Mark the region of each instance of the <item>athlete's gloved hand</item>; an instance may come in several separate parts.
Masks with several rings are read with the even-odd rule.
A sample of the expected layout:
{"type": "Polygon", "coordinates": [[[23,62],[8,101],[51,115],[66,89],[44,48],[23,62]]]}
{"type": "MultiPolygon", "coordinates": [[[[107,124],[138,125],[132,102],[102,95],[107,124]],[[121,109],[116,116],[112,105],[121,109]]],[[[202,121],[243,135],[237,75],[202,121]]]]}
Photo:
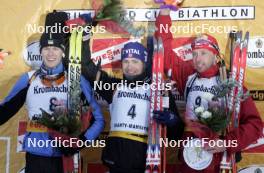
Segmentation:
{"type": "Polygon", "coordinates": [[[68,20],[68,16],[66,12],[58,12],[55,10],[52,12],[48,13],[45,19],[45,32],[47,33],[51,33],[55,32],[53,30],[57,31],[56,34],[56,36],[59,36],[64,38],[65,39],[69,38],[68,37],[68,33],[66,32],[64,32],[65,22],[68,20]],[[62,30],[63,32],[61,32],[62,30]]]}
{"type": "MultiPolygon", "coordinates": [[[[79,138],[76,138],[72,139],[73,143],[72,146],[62,146],[61,145],[60,150],[64,155],[69,156],[73,155],[78,152],[83,148],[85,147],[85,142],[86,143],[88,144],[88,141],[85,140],[87,140],[85,136],[84,137],[84,133],[82,133],[82,134],[77,137],[79,138]],[[83,143],[84,145],[81,146],[77,145],[77,141],[80,145],[81,144],[83,143]],[[78,142],[78,140],[82,140],[84,142],[80,143],[82,142],[78,142]]],[[[68,140],[70,140],[69,138],[68,140]]]]}
{"type": "Polygon", "coordinates": [[[87,23],[85,24],[92,23],[92,20],[91,13],[83,13],[85,14],[81,14],[80,17],[82,19],[87,23]]]}
{"type": "Polygon", "coordinates": [[[71,156],[80,151],[78,148],[66,147],[60,147],[60,150],[63,155],[67,156],[71,156]]]}
{"type": "Polygon", "coordinates": [[[157,123],[167,125],[165,126],[171,127],[178,123],[180,121],[179,117],[172,112],[170,111],[153,111],[154,114],[153,119],[155,119],[157,123]]]}
{"type": "Polygon", "coordinates": [[[177,11],[179,9],[179,5],[184,1],[182,0],[154,0],[155,3],[161,4],[160,7],[160,9],[163,9],[168,8],[174,11],[177,11]]]}
{"type": "MultiPolygon", "coordinates": [[[[55,10],[52,12],[48,13],[45,19],[45,23],[46,29],[45,27],[45,32],[49,33],[54,29],[52,28],[56,26],[57,30],[59,28],[57,27],[62,27],[66,26],[64,25],[67,20],[68,20],[68,16],[66,12],[58,12],[55,10]],[[51,26],[51,28],[50,28],[46,26],[51,26]]],[[[61,32],[58,33],[62,34],[61,32]]]]}

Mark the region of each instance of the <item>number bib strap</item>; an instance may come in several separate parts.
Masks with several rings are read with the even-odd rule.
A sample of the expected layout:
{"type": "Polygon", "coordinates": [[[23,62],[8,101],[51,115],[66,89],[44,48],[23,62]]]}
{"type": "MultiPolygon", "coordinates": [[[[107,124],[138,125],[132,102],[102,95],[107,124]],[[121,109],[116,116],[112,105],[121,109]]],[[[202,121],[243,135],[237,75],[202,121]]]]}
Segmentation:
{"type": "Polygon", "coordinates": [[[133,134],[128,132],[124,132],[112,131],[111,133],[110,131],[109,137],[119,137],[133,140],[145,143],[147,143],[147,139],[148,139],[147,135],[145,135],[133,134]]]}

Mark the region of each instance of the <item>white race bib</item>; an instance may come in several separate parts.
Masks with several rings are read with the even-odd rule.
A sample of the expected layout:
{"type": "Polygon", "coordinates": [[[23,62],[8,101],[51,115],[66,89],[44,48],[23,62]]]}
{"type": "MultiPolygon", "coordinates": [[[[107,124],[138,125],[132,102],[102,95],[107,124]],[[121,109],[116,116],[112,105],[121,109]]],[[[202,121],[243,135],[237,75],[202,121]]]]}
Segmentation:
{"type": "MultiPolygon", "coordinates": [[[[213,97],[216,93],[215,87],[217,84],[217,77],[205,78],[199,78],[197,77],[193,82],[193,83],[189,91],[187,98],[186,109],[187,115],[189,119],[197,119],[195,114],[194,111],[195,108],[201,106],[205,108],[206,111],[208,107],[208,101],[205,96],[205,95],[213,97]]],[[[190,76],[187,83],[195,76],[193,75],[191,76],[190,76]]]]}
{"type": "Polygon", "coordinates": [[[67,80],[66,80],[62,83],[61,84],[56,86],[48,87],[42,84],[41,80],[38,75],[32,82],[29,87],[28,92],[27,90],[26,102],[27,110],[28,108],[29,118],[31,119],[35,116],[37,117],[41,115],[42,111],[41,113],[40,107],[41,108],[46,111],[46,112],[51,113],[54,111],[55,107],[61,106],[62,107],[66,107],[67,103],[67,91],[68,89],[67,84],[67,80]]]}
{"type": "Polygon", "coordinates": [[[113,97],[113,100],[110,106],[111,121],[111,125],[110,130],[113,131],[121,131],[134,133],[141,134],[147,134],[148,132],[148,119],[150,104],[150,89],[146,89],[147,87],[136,87],[132,89],[124,86],[116,90],[116,91],[113,97]]]}

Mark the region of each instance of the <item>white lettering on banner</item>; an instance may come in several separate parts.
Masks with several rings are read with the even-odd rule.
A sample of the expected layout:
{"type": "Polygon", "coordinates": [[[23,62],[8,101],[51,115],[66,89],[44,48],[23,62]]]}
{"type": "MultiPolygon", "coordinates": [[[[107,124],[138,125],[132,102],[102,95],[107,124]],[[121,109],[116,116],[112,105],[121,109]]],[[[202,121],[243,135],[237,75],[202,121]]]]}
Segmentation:
{"type": "Polygon", "coordinates": [[[255,17],[255,7],[253,6],[227,6],[225,7],[217,6],[215,7],[207,7],[187,8],[182,8],[176,12],[172,13],[172,20],[217,20],[236,19],[254,19],[255,17]]]}
{"type": "Polygon", "coordinates": [[[254,68],[263,68],[264,66],[264,47],[263,45],[264,41],[264,37],[262,36],[257,36],[255,37],[251,37],[249,40],[248,49],[247,66],[254,68]]]}
{"type": "MultiPolygon", "coordinates": [[[[184,20],[182,21],[191,20],[219,20],[236,19],[234,20],[241,19],[254,19],[255,17],[255,6],[216,6],[212,7],[209,6],[205,7],[191,7],[193,8],[185,7],[181,8],[177,11],[176,12],[172,11],[171,14],[172,20],[184,20]]],[[[128,9],[126,10],[127,14],[127,18],[132,20],[135,21],[140,21],[144,22],[149,21],[155,21],[159,13],[159,9],[138,8],[136,9],[128,9]]],[[[65,10],[63,11],[67,12],[70,17],[71,18],[75,18],[82,14],[87,13],[91,13],[93,17],[94,15],[94,10],[65,10]]]]}
{"type": "Polygon", "coordinates": [[[126,41],[122,43],[114,45],[110,45],[105,49],[99,50],[101,51],[93,52],[91,56],[91,57],[96,65],[101,58],[101,65],[105,65],[110,63],[113,62],[121,60],[121,50],[126,43],[131,42],[140,42],[140,39],[132,39],[127,41],[126,41]]]}
{"type": "Polygon", "coordinates": [[[28,45],[27,46],[24,50],[23,53],[23,58],[26,64],[32,68],[33,69],[37,69],[41,66],[42,62],[42,56],[40,54],[39,49],[40,45],[39,47],[39,41],[35,41],[37,42],[33,42],[28,45]]]}
{"type": "Polygon", "coordinates": [[[181,58],[182,60],[187,61],[192,59],[192,53],[191,44],[186,44],[184,45],[183,45],[179,47],[173,49],[173,50],[177,55],[177,56],[181,58]]]}
{"type": "MultiPolygon", "coordinates": [[[[171,14],[171,18],[174,22],[174,20],[180,21],[193,20],[216,20],[237,19],[254,19],[255,17],[255,10],[254,6],[230,6],[224,7],[218,6],[220,7],[207,7],[185,8],[181,8],[177,11],[172,11],[171,14]]],[[[158,16],[158,10],[160,9],[129,9],[128,8],[127,13],[129,19],[133,19],[133,21],[155,21],[157,16],[158,16]],[[131,17],[130,14],[134,14],[131,17]],[[133,13],[130,12],[133,11],[133,13]]]]}

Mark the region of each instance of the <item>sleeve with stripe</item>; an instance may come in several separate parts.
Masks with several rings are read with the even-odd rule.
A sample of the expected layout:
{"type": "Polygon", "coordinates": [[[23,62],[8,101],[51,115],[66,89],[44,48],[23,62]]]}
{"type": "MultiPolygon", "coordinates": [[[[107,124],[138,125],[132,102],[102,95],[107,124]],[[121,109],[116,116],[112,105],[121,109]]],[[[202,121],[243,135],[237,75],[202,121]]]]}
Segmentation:
{"type": "Polygon", "coordinates": [[[88,81],[83,77],[81,77],[81,88],[89,104],[92,108],[92,114],[94,118],[95,121],[94,122],[89,129],[85,132],[85,136],[87,140],[95,140],[99,135],[102,131],[104,127],[105,122],[104,121],[103,115],[101,111],[100,107],[97,103],[94,97],[92,89],[88,81]]]}

